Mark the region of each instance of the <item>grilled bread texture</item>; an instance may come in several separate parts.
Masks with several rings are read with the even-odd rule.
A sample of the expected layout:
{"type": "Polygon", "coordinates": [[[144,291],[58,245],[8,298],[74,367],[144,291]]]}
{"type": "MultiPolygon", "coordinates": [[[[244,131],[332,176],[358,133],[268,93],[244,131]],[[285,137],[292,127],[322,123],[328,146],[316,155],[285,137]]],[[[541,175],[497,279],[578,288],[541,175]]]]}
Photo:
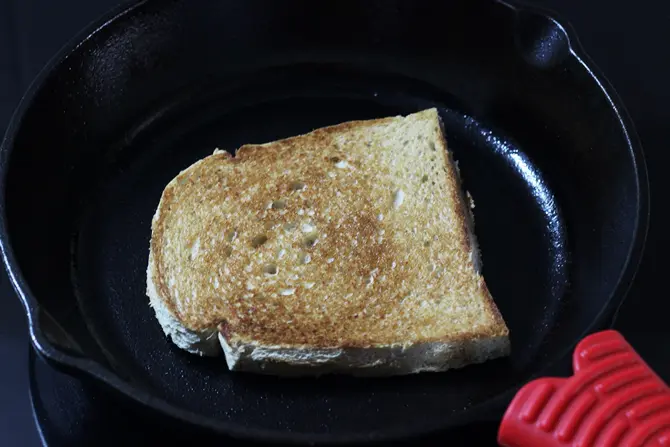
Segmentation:
{"type": "Polygon", "coordinates": [[[339,372],[361,375],[387,375],[447,370],[509,354],[508,330],[483,280],[470,208],[460,186],[458,169],[448,149],[437,110],[431,109],[403,117],[348,122],[272,143],[241,146],[234,156],[219,150],[182,171],[166,186],[153,219],[146,292],[166,335],[179,347],[200,355],[217,355],[223,350],[230,369],[287,375],[339,372]]]}

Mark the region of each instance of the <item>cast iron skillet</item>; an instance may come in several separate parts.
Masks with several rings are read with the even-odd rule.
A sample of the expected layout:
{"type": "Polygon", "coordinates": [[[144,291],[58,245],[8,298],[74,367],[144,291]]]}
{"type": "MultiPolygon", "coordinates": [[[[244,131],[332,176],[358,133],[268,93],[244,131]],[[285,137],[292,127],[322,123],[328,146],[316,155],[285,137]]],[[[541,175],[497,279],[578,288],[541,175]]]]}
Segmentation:
{"type": "Polygon", "coordinates": [[[500,411],[520,385],[556,365],[583,335],[606,324],[606,316],[622,302],[640,257],[647,225],[647,180],[641,149],[631,124],[617,96],[582,54],[574,36],[555,20],[537,11],[494,1],[337,1],[153,1],[123,6],[87,30],[48,65],[25,96],[8,129],[1,151],[1,239],[5,265],[28,314],[33,345],[44,358],[73,372],[83,372],[145,406],[191,424],[240,437],[279,441],[340,442],[392,439],[456,426],[500,411]],[[511,331],[512,357],[447,373],[380,379],[357,379],[335,376],[312,379],[284,379],[228,372],[223,359],[198,358],[179,351],[163,335],[144,294],[151,217],[164,186],[179,171],[218,147],[233,149],[246,142],[264,142],[343,121],[408,113],[430,107],[438,107],[466,185],[476,200],[475,217],[487,282],[511,331]]]}

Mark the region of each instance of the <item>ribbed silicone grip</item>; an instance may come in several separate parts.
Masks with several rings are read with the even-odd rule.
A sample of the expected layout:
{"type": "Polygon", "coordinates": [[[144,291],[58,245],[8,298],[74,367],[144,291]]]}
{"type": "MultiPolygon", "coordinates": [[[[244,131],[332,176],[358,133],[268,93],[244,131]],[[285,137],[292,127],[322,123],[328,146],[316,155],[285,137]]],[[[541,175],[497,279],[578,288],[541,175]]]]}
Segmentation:
{"type": "Polygon", "coordinates": [[[633,447],[670,446],[670,389],[648,366],[618,332],[610,330],[591,335],[580,342],[576,348],[573,357],[574,376],[567,378],[542,378],[529,383],[518,392],[506,412],[499,430],[498,439],[499,444],[506,447],[564,446],[585,447],[633,447]]]}

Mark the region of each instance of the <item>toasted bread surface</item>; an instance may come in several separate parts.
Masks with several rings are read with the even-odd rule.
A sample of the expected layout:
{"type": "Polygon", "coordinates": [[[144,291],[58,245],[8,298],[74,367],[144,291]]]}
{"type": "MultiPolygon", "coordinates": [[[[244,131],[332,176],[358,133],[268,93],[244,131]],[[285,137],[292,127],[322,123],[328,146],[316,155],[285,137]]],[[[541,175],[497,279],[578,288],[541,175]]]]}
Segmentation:
{"type": "MultiPolygon", "coordinates": [[[[186,169],[167,185],[153,220],[150,259],[147,275],[148,293],[166,332],[179,346],[197,353],[213,353],[212,337],[218,329],[229,364],[241,346],[295,351],[352,350],[399,347],[394,362],[407,346],[456,345],[474,340],[497,340],[497,345],[486,358],[508,353],[508,330],[489,293],[479,269],[478,253],[469,211],[460,188],[458,172],[450,156],[435,108],[407,116],[345,123],[276,142],[241,147],[234,157],[221,150],[186,169]],[[208,346],[189,349],[190,341],[175,341],[176,327],[190,339],[209,340],[208,346]]],[[[271,355],[265,355],[263,362],[297,363],[271,355]]],[[[434,370],[455,366],[451,366],[424,368],[434,370]]]]}

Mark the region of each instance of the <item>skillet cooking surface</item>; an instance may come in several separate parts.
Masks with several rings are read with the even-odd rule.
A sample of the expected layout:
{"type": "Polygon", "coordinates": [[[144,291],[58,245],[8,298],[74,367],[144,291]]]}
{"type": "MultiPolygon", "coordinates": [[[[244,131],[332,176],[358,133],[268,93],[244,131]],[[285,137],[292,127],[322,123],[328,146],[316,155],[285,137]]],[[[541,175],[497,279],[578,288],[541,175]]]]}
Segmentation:
{"type": "Polygon", "coordinates": [[[144,295],[151,218],[165,185],[183,168],[212,152],[214,147],[234,148],[245,142],[264,142],[350,119],[366,119],[409,112],[439,104],[419,97],[397,95],[403,84],[382,92],[341,76],[336,96],[332,87],[306,88],[310,96],[302,98],[283,85],[276,94],[291,98],[273,100],[270,91],[265,102],[225,111],[236,101],[215,99],[212,104],[187,109],[175,118],[181,125],[171,130],[146,130],[133,142],[139,149],[120,174],[120,167],[110,173],[109,186],[95,193],[78,229],[74,276],[78,287],[80,305],[90,328],[124,373],[166,399],[196,411],[230,418],[241,424],[299,431],[355,431],[380,430],[398,422],[398,417],[419,425],[427,416],[407,409],[432,407],[441,418],[501,392],[527,378],[527,367],[535,356],[547,330],[554,325],[567,277],[565,230],[552,194],[534,165],[517,146],[507,145],[497,137],[487,137],[477,122],[443,108],[442,118],[468,189],[475,198],[477,231],[482,247],[486,278],[512,333],[513,352],[512,361],[498,361],[445,374],[429,374],[395,379],[350,379],[338,377],[296,380],[227,373],[224,359],[200,359],[179,351],[165,338],[144,295]],[[362,93],[357,97],[352,93],[362,86],[362,93]],[[513,281],[522,271],[524,280],[513,281]],[[347,412],[327,410],[348,408],[347,412]]]}
{"type": "MultiPolygon", "coordinates": [[[[284,10],[257,0],[243,4],[229,3],[146,2],[113,20],[46,72],[25,99],[3,145],[3,246],[14,281],[31,315],[31,327],[38,350],[48,358],[89,372],[145,404],[194,423],[237,435],[289,439],[347,440],[413,434],[473,419],[477,408],[499,409],[514,389],[561,358],[584,333],[602,323],[604,314],[619,304],[631,279],[646,228],[646,187],[639,149],[631,141],[617,105],[572,50],[564,29],[546,17],[490,1],[485,6],[435,6],[371,2],[347,19],[358,23],[355,40],[332,41],[330,18],[315,28],[312,20],[297,34],[283,27],[296,25],[284,10]],[[345,121],[410,113],[437,106],[465,183],[475,200],[475,225],[489,288],[511,331],[512,357],[444,373],[380,379],[361,379],[339,376],[291,379],[228,372],[223,358],[201,358],[180,351],[165,338],[144,294],[151,218],[166,184],[181,170],[218,148],[233,150],[244,143],[262,143],[345,121]],[[218,28],[218,21],[254,17],[265,26],[240,43],[237,26],[218,28]],[[92,366],[81,358],[90,357],[113,372],[92,366]],[[428,35],[418,39],[412,31],[419,26],[428,35]],[[248,45],[252,62],[240,46],[248,45]]],[[[304,13],[324,18],[319,8],[299,2],[304,13]]]]}

